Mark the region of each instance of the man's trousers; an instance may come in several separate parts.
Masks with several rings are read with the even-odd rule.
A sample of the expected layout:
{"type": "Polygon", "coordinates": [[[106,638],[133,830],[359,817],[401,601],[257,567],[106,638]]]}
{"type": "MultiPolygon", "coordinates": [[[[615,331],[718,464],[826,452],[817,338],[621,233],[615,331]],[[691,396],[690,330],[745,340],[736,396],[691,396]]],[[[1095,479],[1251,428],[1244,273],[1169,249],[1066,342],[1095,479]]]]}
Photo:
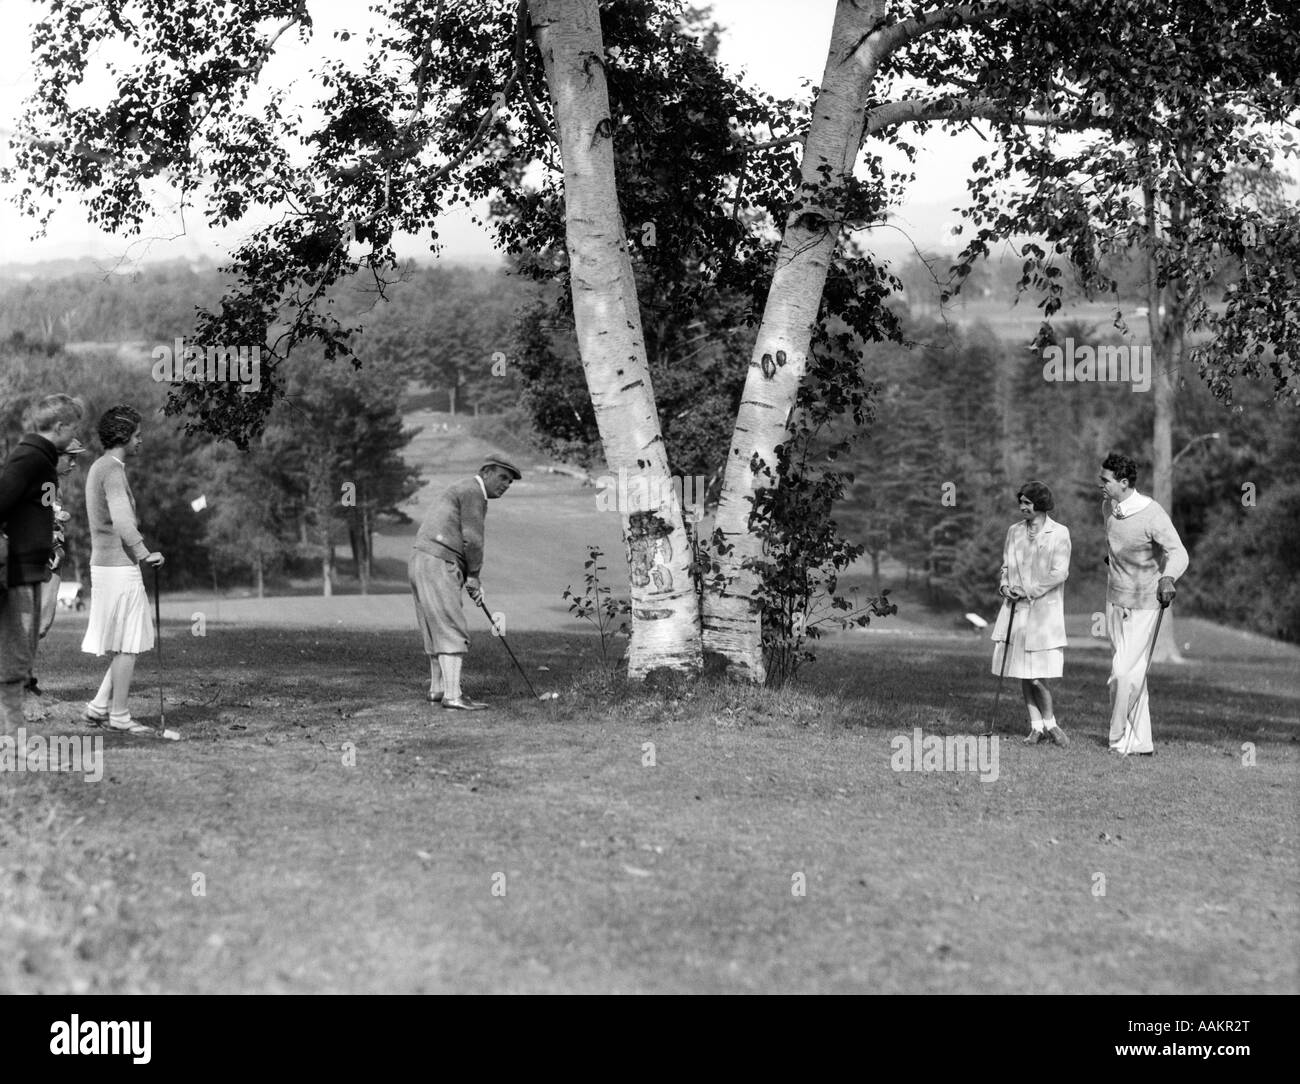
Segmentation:
{"type": "Polygon", "coordinates": [[[36,583],[12,587],[0,592],[0,731],[13,732],[24,723],[22,707],[24,688],[32,670],[39,637],[39,624],[42,584],[36,583]]]}
{"type": "Polygon", "coordinates": [[[412,553],[409,564],[409,577],[414,598],[417,621],[427,655],[467,653],[469,645],[469,633],[461,598],[464,577],[456,564],[417,550],[412,553]]]}
{"type": "Polygon", "coordinates": [[[1106,610],[1108,635],[1113,649],[1112,668],[1108,683],[1111,708],[1109,743],[1111,748],[1126,754],[1153,752],[1152,732],[1146,676],[1159,609],[1137,610],[1108,603],[1106,610]]]}

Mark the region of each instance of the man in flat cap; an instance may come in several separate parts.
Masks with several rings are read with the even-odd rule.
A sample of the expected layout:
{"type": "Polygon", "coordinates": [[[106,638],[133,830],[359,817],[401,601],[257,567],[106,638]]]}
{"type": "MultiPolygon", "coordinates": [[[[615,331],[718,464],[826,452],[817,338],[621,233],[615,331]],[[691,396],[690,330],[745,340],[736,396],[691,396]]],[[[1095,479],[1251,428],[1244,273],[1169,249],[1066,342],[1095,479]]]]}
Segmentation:
{"type": "Polygon", "coordinates": [[[417,619],[431,667],[428,699],[446,709],[481,710],[488,706],[465,695],[461,687],[462,662],[470,644],[460,593],[462,586],[476,604],[483,597],[479,578],[483,560],[485,516],[488,500],[501,497],[522,472],[500,455],[488,455],[474,477],[456,482],[439,494],[417,533],[408,571],[415,600],[417,619]]]}

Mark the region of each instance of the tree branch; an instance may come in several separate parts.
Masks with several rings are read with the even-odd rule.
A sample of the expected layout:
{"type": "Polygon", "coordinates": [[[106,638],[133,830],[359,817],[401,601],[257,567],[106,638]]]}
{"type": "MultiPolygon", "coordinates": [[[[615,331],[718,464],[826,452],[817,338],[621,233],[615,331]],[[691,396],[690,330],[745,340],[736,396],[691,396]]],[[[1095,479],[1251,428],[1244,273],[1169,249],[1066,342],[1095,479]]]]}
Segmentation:
{"type": "Polygon", "coordinates": [[[235,74],[248,75],[255,80],[268,60],[275,46],[283,35],[301,20],[309,16],[306,5],[306,0],[300,0],[291,18],[287,21],[265,42],[260,51],[260,55],[253,65],[236,67],[228,70],[235,74]]]}
{"type": "Polygon", "coordinates": [[[519,0],[518,6],[515,61],[522,92],[534,120],[556,147],[560,146],[558,134],[547,121],[539,105],[532,92],[526,73],[525,53],[527,41],[528,12],[526,0],[519,0]]]}
{"type": "MultiPolygon", "coordinates": [[[[435,171],[425,180],[426,184],[432,183],[446,176],[466,159],[479,145],[497,111],[495,102],[483,114],[476,129],[460,152],[447,163],[435,171]]],[[[519,81],[520,71],[516,68],[502,88],[501,95],[506,98],[519,81]]]]}
{"type": "Polygon", "coordinates": [[[971,120],[979,118],[1002,121],[1024,126],[1051,127],[1067,130],[1110,127],[1110,118],[1094,115],[1083,118],[1072,118],[1057,114],[1011,109],[999,102],[989,99],[950,96],[932,100],[906,99],[879,105],[867,111],[864,127],[865,134],[872,135],[892,127],[911,122],[971,120]]]}
{"type": "MultiPolygon", "coordinates": [[[[494,94],[494,101],[482,114],[474,131],[465,144],[449,161],[424,178],[424,184],[436,183],[457,168],[480,144],[499,108],[494,94]]],[[[414,142],[407,140],[393,154],[373,155],[371,160],[387,160],[384,177],[384,197],[379,207],[363,219],[355,220],[354,225],[367,224],[376,221],[387,212],[391,204],[391,187],[395,157],[410,157],[426,145],[420,139],[414,142]]],[[[514,69],[499,94],[503,102],[521,78],[523,69],[522,49],[517,51],[514,69]]],[[[426,41],[421,61],[417,89],[417,105],[423,101],[425,57],[431,56],[431,45],[426,41]]],[[[404,136],[415,123],[417,115],[414,111],[401,131],[404,136]]],[[[358,174],[363,167],[359,165],[344,175],[351,176],[358,174]]]]}
{"type": "MultiPolygon", "coordinates": [[[[1070,118],[1062,115],[1010,109],[995,100],[952,96],[937,99],[907,99],[881,104],[867,111],[864,126],[864,133],[869,136],[902,124],[931,121],[957,121],[977,119],[1003,120],[1015,124],[1034,127],[1053,127],[1065,130],[1101,129],[1110,127],[1111,119],[1097,114],[1084,118],[1070,118]]],[[[804,142],[807,132],[802,132],[760,143],[741,144],[739,151],[743,154],[804,142]]]]}
{"type": "Polygon", "coordinates": [[[742,154],[779,147],[796,143],[801,143],[805,140],[807,133],[802,132],[760,143],[742,144],[739,149],[742,154]]]}
{"type": "Polygon", "coordinates": [[[874,40],[878,43],[881,57],[888,56],[907,43],[928,32],[974,25],[1014,13],[1019,8],[1033,7],[1042,0],[1006,0],[997,3],[956,5],[906,19],[871,33],[858,46],[874,40]]]}

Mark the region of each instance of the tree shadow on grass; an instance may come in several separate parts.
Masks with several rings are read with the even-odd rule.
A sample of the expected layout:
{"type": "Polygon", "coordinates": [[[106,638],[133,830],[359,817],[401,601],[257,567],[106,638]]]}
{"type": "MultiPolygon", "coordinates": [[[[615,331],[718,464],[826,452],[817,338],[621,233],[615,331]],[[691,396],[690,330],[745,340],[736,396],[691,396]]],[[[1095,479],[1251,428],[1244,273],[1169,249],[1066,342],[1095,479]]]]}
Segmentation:
{"type": "MultiPolygon", "coordinates": [[[[1300,691],[1296,691],[1295,667],[1287,659],[1244,657],[1225,662],[1203,662],[1182,666],[1156,666],[1148,677],[1156,741],[1287,743],[1300,740],[1300,691]]],[[[907,699],[932,709],[940,722],[934,732],[982,732],[992,715],[998,679],[992,672],[990,656],[948,641],[923,645],[879,644],[869,653],[826,650],[804,680],[816,675],[824,681],[829,670],[849,679],[848,691],[868,702],[884,698],[907,699]]],[[[1072,736],[1100,734],[1099,743],[1106,744],[1109,715],[1109,654],[1076,653],[1067,653],[1064,677],[1051,683],[1058,718],[1072,736]]],[[[998,707],[997,732],[1004,734],[1029,728],[1018,679],[1005,678],[998,707]]]]}
{"type": "MultiPolygon", "coordinates": [[[[253,727],[258,733],[296,726],[342,725],[374,705],[409,705],[412,712],[425,710],[430,667],[416,630],[253,628],[210,629],[206,637],[193,637],[186,622],[165,622],[164,669],[168,724],[209,736],[253,727]]],[[[750,706],[760,714],[798,694],[802,716],[818,712],[827,725],[896,728],[905,716],[938,733],[983,733],[992,713],[997,683],[983,637],[976,642],[951,638],[890,640],[878,637],[865,646],[826,644],[784,695],[773,693],[750,706]]],[[[1156,741],[1289,743],[1300,737],[1300,677],[1291,658],[1244,652],[1228,659],[1154,668],[1150,678],[1156,741]]],[[[560,710],[568,715],[569,692],[600,666],[598,639],[577,626],[572,633],[521,632],[509,634],[509,643],[534,687],[561,692],[560,710]]],[[[1109,654],[1103,651],[1067,651],[1064,677],[1052,683],[1058,716],[1072,737],[1107,733],[1109,654]]],[[[502,716],[546,719],[503,647],[485,630],[475,630],[464,674],[465,689],[492,702],[502,716]]],[[[43,645],[38,669],[43,687],[77,711],[93,693],[104,663],[79,653],[79,632],[57,625],[43,645]]],[[[151,655],[138,662],[131,700],[147,724],[156,720],[157,662],[151,655]]],[[[1027,718],[1017,680],[1005,679],[998,708],[997,733],[1019,733],[1027,718]]],[[[600,721],[600,696],[586,688],[580,714],[600,721]]]]}

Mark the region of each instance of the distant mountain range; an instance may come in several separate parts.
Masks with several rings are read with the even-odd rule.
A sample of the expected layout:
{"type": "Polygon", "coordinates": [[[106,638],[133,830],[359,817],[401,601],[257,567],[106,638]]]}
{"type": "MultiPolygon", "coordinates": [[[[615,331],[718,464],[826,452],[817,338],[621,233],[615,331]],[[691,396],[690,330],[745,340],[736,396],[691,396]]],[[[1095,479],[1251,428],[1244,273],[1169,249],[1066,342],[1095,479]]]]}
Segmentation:
{"type": "Polygon", "coordinates": [[[125,262],[116,267],[112,261],[85,256],[77,258],[59,258],[27,262],[15,261],[0,263],[0,281],[21,281],[57,279],[81,275],[109,276],[114,274],[127,275],[146,265],[151,269],[172,268],[184,268],[199,273],[216,269],[219,265],[216,261],[202,258],[176,259],[141,262],[125,262]]]}
{"type": "MultiPolygon", "coordinates": [[[[154,271],[167,268],[179,268],[195,273],[214,271],[223,265],[221,261],[204,257],[161,259],[124,262],[115,266],[113,261],[84,256],[76,258],[60,258],[27,262],[13,261],[0,263],[0,282],[7,283],[58,279],[81,275],[92,275],[100,277],[131,274],[144,268],[154,271]]],[[[445,258],[435,260],[415,258],[410,261],[418,266],[493,268],[501,265],[503,261],[498,255],[481,257],[445,258]]]]}

